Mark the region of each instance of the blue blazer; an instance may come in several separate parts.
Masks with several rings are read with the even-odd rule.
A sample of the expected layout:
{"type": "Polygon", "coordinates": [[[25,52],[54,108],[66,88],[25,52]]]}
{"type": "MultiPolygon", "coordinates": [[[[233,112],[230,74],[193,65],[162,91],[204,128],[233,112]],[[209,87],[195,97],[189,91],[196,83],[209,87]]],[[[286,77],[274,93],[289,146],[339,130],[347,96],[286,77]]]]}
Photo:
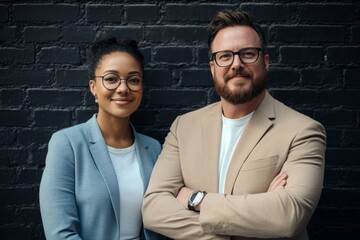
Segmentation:
{"type": "MultiPolygon", "coordinates": [[[[119,192],[116,174],[109,156],[106,144],[94,115],[88,122],[55,132],[49,143],[45,166],[40,185],[40,207],[46,238],[51,240],[56,239],[74,239],[97,240],[101,239],[114,240],[119,240],[119,230],[120,197],[119,192]]],[[[143,184],[146,190],[153,166],[161,150],[159,142],[154,139],[138,133],[133,129],[136,153],[138,157],[143,184]]],[[[146,230],[141,233],[141,239],[160,239],[161,236],[146,230]]]]}

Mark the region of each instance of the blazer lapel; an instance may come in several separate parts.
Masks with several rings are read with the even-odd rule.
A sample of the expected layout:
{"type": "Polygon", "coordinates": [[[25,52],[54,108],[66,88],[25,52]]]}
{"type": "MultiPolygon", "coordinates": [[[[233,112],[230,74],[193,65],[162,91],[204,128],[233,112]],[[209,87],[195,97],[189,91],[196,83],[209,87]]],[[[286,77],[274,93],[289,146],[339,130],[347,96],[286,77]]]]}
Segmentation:
{"type": "Polygon", "coordinates": [[[96,120],[96,115],[94,115],[86,124],[89,135],[89,139],[90,145],[89,149],[93,157],[93,159],[99,171],[103,178],[108,190],[114,211],[116,217],[117,225],[119,225],[120,202],[119,189],[117,181],[117,177],[114,169],[107,149],[106,144],[96,120]]]}
{"type": "Polygon", "coordinates": [[[133,127],[134,136],[135,134],[136,144],[136,148],[135,146],[137,157],[139,162],[140,172],[142,179],[144,190],[144,194],[146,190],[148,183],[150,179],[151,173],[153,166],[154,163],[150,156],[152,155],[148,153],[149,149],[148,144],[141,138],[139,134],[138,135],[133,127]]]}
{"type": "Polygon", "coordinates": [[[266,92],[264,99],[249,121],[234,151],[228,170],[225,185],[225,194],[232,194],[234,184],[242,166],[251,152],[257,144],[266,133],[273,123],[270,119],[275,118],[274,106],[273,99],[267,91],[266,92]]]}
{"type": "Polygon", "coordinates": [[[209,192],[218,192],[218,166],[220,146],[221,135],[221,131],[222,127],[221,118],[222,112],[220,103],[215,103],[210,109],[208,113],[204,115],[202,122],[202,132],[203,140],[202,144],[203,154],[203,179],[206,179],[206,190],[209,192]]]}

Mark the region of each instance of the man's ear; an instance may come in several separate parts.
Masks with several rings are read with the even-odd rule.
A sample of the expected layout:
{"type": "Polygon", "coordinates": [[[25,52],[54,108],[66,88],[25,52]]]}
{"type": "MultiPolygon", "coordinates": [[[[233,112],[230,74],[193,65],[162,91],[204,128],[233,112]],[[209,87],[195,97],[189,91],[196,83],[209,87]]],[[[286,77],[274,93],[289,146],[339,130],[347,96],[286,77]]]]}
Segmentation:
{"type": "Polygon", "coordinates": [[[214,73],[215,75],[214,70],[215,72],[215,66],[213,62],[214,61],[210,61],[209,63],[212,76],[214,79],[214,73]]]}

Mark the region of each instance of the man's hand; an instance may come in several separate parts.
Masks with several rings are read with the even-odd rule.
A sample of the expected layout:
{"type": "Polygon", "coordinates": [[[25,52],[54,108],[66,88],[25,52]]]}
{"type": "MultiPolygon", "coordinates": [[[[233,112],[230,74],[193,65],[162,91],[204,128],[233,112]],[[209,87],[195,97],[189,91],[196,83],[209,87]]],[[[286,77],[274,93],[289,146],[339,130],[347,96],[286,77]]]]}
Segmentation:
{"type": "Polygon", "coordinates": [[[270,185],[267,191],[268,192],[274,191],[279,189],[283,189],[286,185],[288,176],[286,173],[282,172],[280,172],[273,180],[270,185]]]}

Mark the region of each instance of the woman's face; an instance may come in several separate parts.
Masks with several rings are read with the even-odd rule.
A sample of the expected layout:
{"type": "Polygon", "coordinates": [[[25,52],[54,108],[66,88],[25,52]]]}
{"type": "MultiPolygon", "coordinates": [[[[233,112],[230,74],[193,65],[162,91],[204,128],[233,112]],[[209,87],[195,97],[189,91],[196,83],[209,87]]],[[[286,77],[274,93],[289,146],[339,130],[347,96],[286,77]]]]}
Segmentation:
{"type": "Polygon", "coordinates": [[[98,103],[99,107],[99,116],[109,118],[129,118],[132,113],[135,112],[140,105],[143,93],[142,86],[142,79],[143,73],[139,62],[129,54],[125,52],[113,52],[103,56],[95,70],[95,79],[89,80],[90,89],[98,103]],[[117,88],[116,79],[120,78],[120,84],[117,88]],[[128,86],[132,89],[139,90],[135,92],[129,89],[128,86]],[[104,81],[101,76],[106,76],[104,81]],[[109,89],[113,88],[114,85],[116,89],[110,90],[109,89]],[[141,90],[136,89],[141,87],[141,90]],[[128,78],[128,84],[126,81],[128,78]]]}

